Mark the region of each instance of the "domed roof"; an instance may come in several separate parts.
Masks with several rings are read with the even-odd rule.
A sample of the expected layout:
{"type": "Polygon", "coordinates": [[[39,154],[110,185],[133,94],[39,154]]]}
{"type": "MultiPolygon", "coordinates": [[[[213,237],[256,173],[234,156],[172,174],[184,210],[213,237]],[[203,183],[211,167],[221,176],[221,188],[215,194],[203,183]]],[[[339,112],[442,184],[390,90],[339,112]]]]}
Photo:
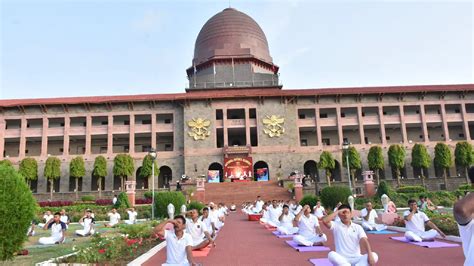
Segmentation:
{"type": "Polygon", "coordinates": [[[193,64],[197,65],[207,61],[212,58],[253,57],[259,59],[268,63],[272,63],[272,59],[269,52],[268,42],[263,31],[257,23],[249,16],[233,8],[227,8],[215,15],[207,21],[200,31],[196,40],[195,46],[193,64]]]}

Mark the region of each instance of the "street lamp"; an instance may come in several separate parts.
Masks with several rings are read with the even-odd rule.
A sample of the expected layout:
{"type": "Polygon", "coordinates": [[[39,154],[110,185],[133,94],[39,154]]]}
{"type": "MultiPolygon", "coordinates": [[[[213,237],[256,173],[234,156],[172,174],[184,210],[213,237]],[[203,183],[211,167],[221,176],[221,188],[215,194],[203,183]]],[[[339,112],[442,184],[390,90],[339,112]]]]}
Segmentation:
{"type": "Polygon", "coordinates": [[[154,219],[154,212],[155,206],[154,202],[155,198],[154,192],[155,188],[154,181],[154,168],[155,162],[157,155],[157,153],[155,149],[153,148],[151,148],[149,152],[149,156],[151,157],[152,161],[152,219],[154,219]]]}
{"type": "Polygon", "coordinates": [[[342,148],[346,155],[346,165],[348,173],[349,184],[349,188],[352,195],[352,182],[350,173],[349,162],[349,155],[348,157],[349,146],[350,144],[346,138],[343,143],[342,148]]]}

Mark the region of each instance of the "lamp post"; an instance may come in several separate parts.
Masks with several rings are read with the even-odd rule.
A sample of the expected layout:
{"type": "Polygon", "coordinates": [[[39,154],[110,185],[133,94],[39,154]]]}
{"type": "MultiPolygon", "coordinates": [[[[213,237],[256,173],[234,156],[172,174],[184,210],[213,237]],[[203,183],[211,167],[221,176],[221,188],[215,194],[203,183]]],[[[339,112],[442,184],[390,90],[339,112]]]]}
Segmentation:
{"type": "Polygon", "coordinates": [[[155,216],[154,215],[155,206],[154,202],[155,198],[154,196],[155,196],[154,192],[155,188],[154,181],[154,168],[155,162],[157,155],[156,150],[153,148],[151,148],[149,152],[149,154],[152,160],[152,218],[153,220],[155,216]]]}
{"type": "Polygon", "coordinates": [[[344,140],[342,147],[344,153],[345,151],[346,159],[346,164],[348,175],[349,184],[349,188],[352,195],[352,182],[350,173],[349,162],[349,158],[348,154],[349,148],[350,143],[346,140],[344,140]]]}

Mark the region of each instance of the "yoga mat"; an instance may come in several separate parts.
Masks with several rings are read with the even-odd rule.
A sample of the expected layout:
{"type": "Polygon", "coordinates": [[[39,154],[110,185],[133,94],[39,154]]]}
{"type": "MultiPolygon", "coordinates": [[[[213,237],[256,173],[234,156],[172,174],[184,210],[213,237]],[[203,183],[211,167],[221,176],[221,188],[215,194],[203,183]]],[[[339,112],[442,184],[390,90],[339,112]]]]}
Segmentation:
{"type": "Polygon", "coordinates": [[[265,228],[268,230],[272,231],[276,230],[276,227],[268,226],[270,225],[265,225],[265,228]]]}
{"type": "Polygon", "coordinates": [[[318,266],[333,266],[333,264],[328,260],[330,259],[324,258],[321,258],[317,259],[311,259],[309,260],[313,265],[318,266]]]}
{"type": "Polygon", "coordinates": [[[192,251],[193,255],[193,257],[206,257],[209,253],[211,249],[210,247],[206,247],[200,250],[194,250],[192,251]]]}
{"type": "Polygon", "coordinates": [[[387,230],[383,230],[381,231],[366,231],[367,234],[395,234],[399,232],[396,232],[387,230]]]}
{"type": "Polygon", "coordinates": [[[330,251],[330,248],[325,246],[313,246],[309,247],[305,246],[300,246],[295,242],[292,240],[287,240],[289,241],[285,241],[285,242],[296,250],[300,252],[320,251],[330,251]]]}
{"type": "Polygon", "coordinates": [[[429,248],[435,248],[454,247],[458,247],[461,245],[457,244],[449,243],[438,241],[434,241],[420,242],[416,242],[407,240],[404,236],[400,237],[391,237],[391,239],[419,246],[429,248]]]}
{"type": "Polygon", "coordinates": [[[292,238],[295,236],[293,235],[284,235],[280,233],[281,232],[275,230],[275,231],[272,232],[273,234],[279,238],[292,238]]]}

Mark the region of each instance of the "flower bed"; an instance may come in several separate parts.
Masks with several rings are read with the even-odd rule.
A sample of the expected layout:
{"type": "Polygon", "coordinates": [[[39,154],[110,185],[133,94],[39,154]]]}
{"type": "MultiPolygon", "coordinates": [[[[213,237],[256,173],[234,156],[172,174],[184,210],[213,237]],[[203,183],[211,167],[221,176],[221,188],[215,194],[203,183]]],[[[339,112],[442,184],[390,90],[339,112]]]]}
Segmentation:
{"type": "Polygon", "coordinates": [[[41,202],[38,202],[38,205],[41,207],[57,207],[66,206],[70,206],[74,204],[74,202],[70,201],[45,201],[41,202]]]}
{"type": "Polygon", "coordinates": [[[150,198],[146,198],[144,199],[135,199],[135,204],[150,204],[152,203],[152,199],[150,198]]]}

